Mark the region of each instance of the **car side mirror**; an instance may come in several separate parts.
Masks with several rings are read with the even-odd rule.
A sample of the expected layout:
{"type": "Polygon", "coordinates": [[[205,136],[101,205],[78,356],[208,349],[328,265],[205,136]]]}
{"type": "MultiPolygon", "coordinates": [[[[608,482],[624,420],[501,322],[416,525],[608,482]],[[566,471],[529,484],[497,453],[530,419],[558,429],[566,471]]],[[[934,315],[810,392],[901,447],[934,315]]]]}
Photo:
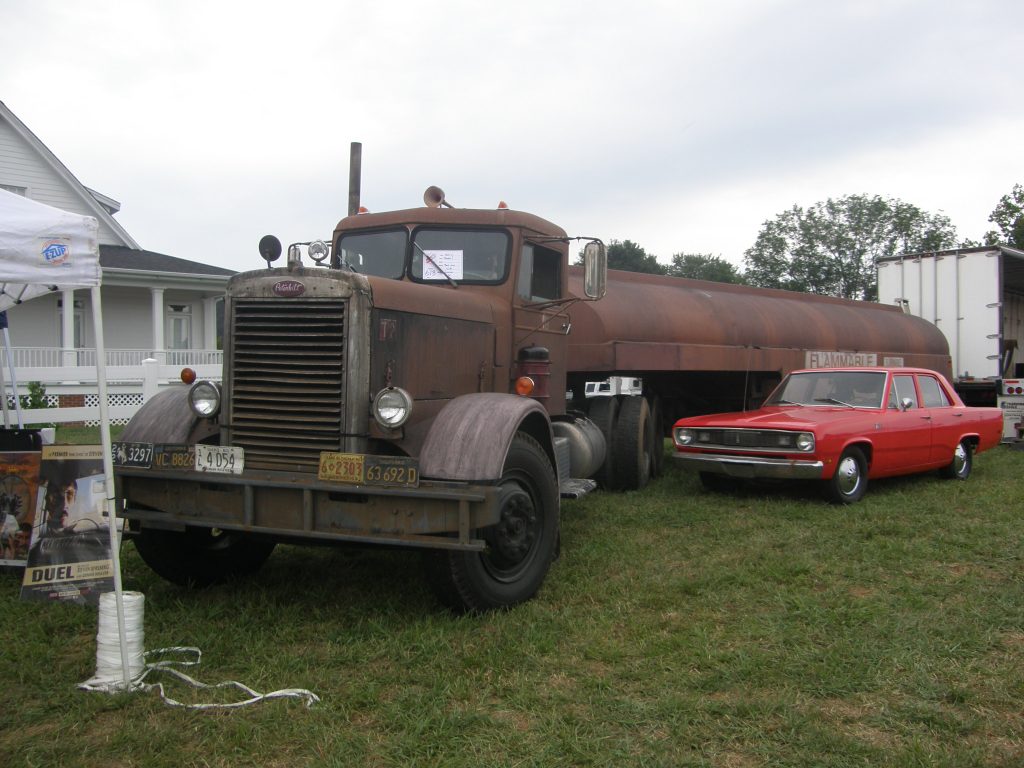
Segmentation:
{"type": "Polygon", "coordinates": [[[607,284],[607,251],[603,243],[599,241],[589,241],[584,248],[584,292],[587,298],[594,300],[600,299],[606,294],[607,284]]]}
{"type": "Polygon", "coordinates": [[[912,398],[906,397],[901,400],[900,406],[901,404],[901,410],[905,412],[906,411],[913,407],[914,404],[912,398]]]}

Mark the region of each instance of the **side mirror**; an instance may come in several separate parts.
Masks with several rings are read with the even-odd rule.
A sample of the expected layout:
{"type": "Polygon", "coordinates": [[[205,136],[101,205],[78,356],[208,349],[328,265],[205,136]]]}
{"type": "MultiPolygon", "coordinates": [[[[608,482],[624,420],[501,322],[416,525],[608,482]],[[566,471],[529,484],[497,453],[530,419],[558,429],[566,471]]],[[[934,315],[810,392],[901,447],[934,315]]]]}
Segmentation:
{"type": "Polygon", "coordinates": [[[589,241],[584,248],[584,292],[587,298],[594,300],[601,299],[606,294],[607,284],[607,252],[604,244],[599,241],[589,241]]]}
{"type": "Polygon", "coordinates": [[[905,412],[911,408],[914,404],[912,398],[906,397],[901,400],[900,406],[901,404],[901,410],[905,412]]]}

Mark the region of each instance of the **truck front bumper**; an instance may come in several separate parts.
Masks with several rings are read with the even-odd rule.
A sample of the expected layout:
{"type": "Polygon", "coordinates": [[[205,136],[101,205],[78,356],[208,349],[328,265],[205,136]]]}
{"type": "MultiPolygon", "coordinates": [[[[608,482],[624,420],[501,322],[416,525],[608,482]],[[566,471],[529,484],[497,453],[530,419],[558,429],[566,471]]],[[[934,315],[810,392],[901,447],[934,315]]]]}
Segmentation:
{"type": "Polygon", "coordinates": [[[788,479],[799,480],[822,479],[824,465],[822,461],[778,459],[774,458],[711,454],[702,453],[676,452],[673,456],[689,469],[740,478],[753,479],[788,479]]]}
{"type": "Polygon", "coordinates": [[[134,525],[173,530],[201,527],[252,532],[284,540],[309,541],[346,541],[445,549],[482,550],[486,542],[473,536],[477,530],[500,521],[499,487],[451,482],[422,481],[418,487],[347,485],[320,481],[307,475],[273,472],[246,472],[240,475],[216,475],[188,471],[118,468],[115,473],[118,499],[123,500],[120,515],[134,525]]]}

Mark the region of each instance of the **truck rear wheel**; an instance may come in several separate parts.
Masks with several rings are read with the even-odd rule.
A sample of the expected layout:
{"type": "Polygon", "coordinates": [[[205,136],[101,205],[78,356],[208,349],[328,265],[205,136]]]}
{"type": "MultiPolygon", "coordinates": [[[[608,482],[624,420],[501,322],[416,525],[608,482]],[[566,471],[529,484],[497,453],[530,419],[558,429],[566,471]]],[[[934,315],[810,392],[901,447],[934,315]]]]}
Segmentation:
{"type": "Polygon", "coordinates": [[[611,443],[612,460],[615,473],[614,487],[623,490],[637,490],[646,486],[651,476],[653,425],[650,418],[650,410],[646,399],[641,396],[629,396],[622,399],[611,443]]]}
{"type": "Polygon", "coordinates": [[[591,399],[588,411],[588,418],[597,425],[605,440],[605,460],[600,470],[593,476],[602,488],[610,489],[614,487],[614,464],[612,454],[612,443],[618,411],[618,401],[615,397],[599,396],[591,399]]]}
{"type": "Polygon", "coordinates": [[[133,538],[136,548],[145,563],[161,577],[175,584],[190,587],[203,587],[235,577],[249,575],[257,571],[269,557],[275,545],[273,541],[254,538],[238,532],[204,528],[188,528],[184,532],[155,529],[143,527],[133,538]]]}
{"type": "Polygon", "coordinates": [[[430,581],[441,601],[455,610],[477,612],[509,607],[532,598],[543,583],[556,552],[559,529],[559,497],[558,486],[549,459],[537,441],[523,433],[517,433],[510,447],[499,486],[501,491],[501,521],[476,533],[488,543],[483,552],[459,552],[429,553],[430,581]]]}

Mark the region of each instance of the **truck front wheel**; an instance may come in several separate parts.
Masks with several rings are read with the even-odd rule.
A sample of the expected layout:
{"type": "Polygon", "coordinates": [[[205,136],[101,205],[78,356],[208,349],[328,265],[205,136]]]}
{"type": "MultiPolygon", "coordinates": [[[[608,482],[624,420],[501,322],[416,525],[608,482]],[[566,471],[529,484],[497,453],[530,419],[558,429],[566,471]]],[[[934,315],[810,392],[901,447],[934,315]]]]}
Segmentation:
{"type": "Polygon", "coordinates": [[[235,577],[248,575],[257,571],[270,555],[275,545],[273,541],[254,538],[238,532],[204,528],[188,528],[184,532],[155,529],[143,527],[134,537],[135,546],[144,562],[161,577],[175,584],[190,587],[203,587],[235,577]]]}
{"type": "Polygon", "coordinates": [[[483,552],[460,552],[430,553],[430,581],[442,602],[455,610],[477,612],[512,606],[532,598],[541,586],[555,556],[559,529],[559,496],[557,483],[548,457],[535,439],[523,433],[517,433],[510,446],[500,483],[501,521],[476,533],[488,543],[483,552]]]}

